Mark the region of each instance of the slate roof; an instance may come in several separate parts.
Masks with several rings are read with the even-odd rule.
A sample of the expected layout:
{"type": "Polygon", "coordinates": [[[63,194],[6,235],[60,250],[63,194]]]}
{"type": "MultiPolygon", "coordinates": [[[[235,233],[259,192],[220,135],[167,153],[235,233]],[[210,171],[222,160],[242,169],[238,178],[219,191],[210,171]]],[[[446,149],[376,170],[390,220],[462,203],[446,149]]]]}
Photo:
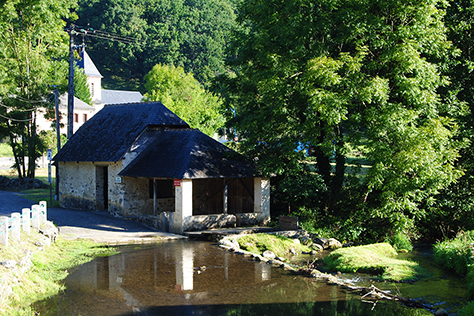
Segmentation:
{"type": "Polygon", "coordinates": [[[155,178],[172,179],[226,178],[255,177],[255,165],[241,155],[201,132],[193,129],[157,129],[148,131],[141,137],[153,139],[145,149],[127,166],[118,174],[121,176],[155,178]]]}
{"type": "Polygon", "coordinates": [[[159,102],[149,102],[147,103],[140,103],[113,105],[107,105],[96,114],[83,124],[53,159],[56,162],[74,161],[83,162],[87,161],[92,162],[108,162],[119,161],[137,138],[148,126],[175,127],[187,128],[190,126],[159,102]]]}
{"type": "Polygon", "coordinates": [[[85,50],[82,50],[80,54],[81,58],[77,63],[80,68],[84,69],[84,71],[87,76],[103,78],[103,77],[85,50]]]}
{"type": "Polygon", "coordinates": [[[136,91],[113,90],[102,89],[101,92],[101,101],[106,104],[113,104],[128,103],[141,102],[143,98],[143,96],[140,92],[136,91]]]}
{"type": "MultiPolygon", "coordinates": [[[[74,97],[74,109],[83,110],[94,111],[95,109],[94,107],[77,98],[78,97],[74,97]]],[[[68,104],[68,93],[65,93],[59,96],[59,106],[63,108],[67,108],[68,104]]]]}

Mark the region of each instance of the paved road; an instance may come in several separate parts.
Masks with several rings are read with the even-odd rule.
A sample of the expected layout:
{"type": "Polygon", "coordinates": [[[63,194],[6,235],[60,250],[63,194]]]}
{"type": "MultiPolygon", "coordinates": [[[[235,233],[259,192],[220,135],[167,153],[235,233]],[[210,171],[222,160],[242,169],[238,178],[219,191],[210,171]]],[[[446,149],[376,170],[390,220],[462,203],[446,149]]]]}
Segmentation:
{"type": "MultiPolygon", "coordinates": [[[[48,208],[48,219],[56,224],[59,229],[60,236],[68,239],[85,238],[93,240],[97,242],[113,244],[126,244],[156,242],[160,238],[173,239],[184,238],[183,236],[164,232],[157,231],[139,223],[132,221],[114,217],[105,212],[87,212],[70,210],[59,208],[48,208]]],[[[21,208],[30,208],[33,203],[27,199],[21,196],[21,193],[0,191],[0,216],[9,216],[13,212],[21,212],[21,208]]]]}

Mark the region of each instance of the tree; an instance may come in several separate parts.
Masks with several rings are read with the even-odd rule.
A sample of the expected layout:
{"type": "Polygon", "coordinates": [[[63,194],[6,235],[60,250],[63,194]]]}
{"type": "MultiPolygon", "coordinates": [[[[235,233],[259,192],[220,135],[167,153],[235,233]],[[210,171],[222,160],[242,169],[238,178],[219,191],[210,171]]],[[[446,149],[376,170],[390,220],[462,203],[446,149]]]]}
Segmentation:
{"type": "Polygon", "coordinates": [[[145,85],[147,92],[144,96],[145,101],[160,101],[173,112],[189,124],[192,128],[196,128],[208,135],[212,137],[224,123],[223,116],[220,112],[222,105],[220,98],[210,92],[205,90],[192,74],[186,73],[182,67],[177,67],[158,64],[145,76],[145,85]]]}
{"type": "Polygon", "coordinates": [[[327,214],[340,215],[351,211],[340,208],[345,197],[353,201],[352,209],[366,210],[366,217],[378,219],[397,231],[407,232],[413,229],[414,219],[424,216],[435,195],[462,174],[454,165],[461,143],[453,140],[459,129],[455,120],[446,116],[445,106],[438,90],[449,83],[438,68],[450,48],[443,22],[443,4],[433,0],[411,1],[320,1],[298,0],[285,1],[269,0],[263,1],[249,0],[241,3],[238,20],[243,30],[236,33],[231,55],[237,57],[228,64],[236,71],[236,78],[226,77],[221,82],[228,94],[228,106],[235,108],[236,118],[229,121],[241,134],[243,151],[257,157],[263,172],[283,175],[291,168],[297,168],[303,156],[298,150],[303,146],[310,155],[315,155],[317,171],[328,189],[321,206],[327,214]],[[372,166],[363,177],[357,198],[342,196],[347,178],[346,167],[348,145],[365,147],[365,156],[372,166]]]}
{"type": "Polygon", "coordinates": [[[91,38],[88,51],[92,58],[104,73],[104,86],[111,87],[143,88],[142,79],[151,69],[156,64],[172,64],[183,67],[185,71],[193,73],[198,81],[204,83],[215,74],[225,72],[224,57],[230,31],[235,25],[234,1],[230,0],[142,0],[138,1],[124,0],[94,0],[81,2],[78,12],[79,18],[78,25],[89,26],[95,29],[133,38],[137,41],[130,43],[113,42],[102,39],[91,38]],[[109,76],[112,80],[108,81],[109,76]]]}
{"type": "Polygon", "coordinates": [[[450,1],[444,20],[448,33],[448,38],[453,44],[457,53],[444,65],[444,70],[451,78],[450,89],[444,92],[448,111],[460,121],[460,132],[459,139],[471,139],[469,145],[462,149],[457,163],[459,168],[465,169],[464,175],[457,181],[441,192],[437,199],[437,203],[432,206],[433,210],[428,218],[423,224],[424,228],[435,238],[440,239],[454,236],[461,230],[474,230],[474,219],[473,215],[474,205],[474,147],[472,140],[474,133],[474,125],[473,114],[474,104],[473,100],[474,96],[474,57],[472,53],[472,49],[474,42],[473,32],[474,12],[474,2],[470,0],[450,1]],[[452,96],[456,95],[457,99],[452,96]]]}
{"type": "Polygon", "coordinates": [[[65,23],[62,18],[74,17],[69,11],[75,6],[74,1],[60,1],[38,0],[27,2],[12,0],[7,0],[0,9],[0,57],[1,102],[1,122],[11,144],[19,177],[35,177],[35,161],[40,154],[38,150],[39,141],[36,131],[36,123],[37,109],[44,104],[53,84],[58,84],[58,74],[57,70],[61,68],[62,58],[67,50],[67,36],[63,30],[65,23]],[[26,168],[25,156],[28,158],[28,168],[26,168]]]}
{"type": "Polygon", "coordinates": [[[92,105],[92,99],[88,83],[87,82],[87,76],[84,72],[84,70],[76,66],[75,69],[74,74],[74,95],[79,99],[90,105],[92,105]]]}

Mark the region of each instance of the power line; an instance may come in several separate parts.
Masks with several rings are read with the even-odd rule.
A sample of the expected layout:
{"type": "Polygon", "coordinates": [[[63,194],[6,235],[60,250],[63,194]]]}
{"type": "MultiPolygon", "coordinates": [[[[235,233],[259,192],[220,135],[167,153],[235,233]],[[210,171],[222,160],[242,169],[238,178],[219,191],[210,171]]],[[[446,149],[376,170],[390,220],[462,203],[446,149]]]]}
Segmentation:
{"type": "MultiPolygon", "coordinates": [[[[31,100],[25,99],[19,96],[16,96],[16,98],[22,102],[33,104],[34,103],[41,103],[44,105],[46,105],[49,101],[50,105],[54,97],[54,95],[50,95],[46,100],[31,100]]],[[[35,107],[33,108],[26,109],[22,109],[20,110],[26,112],[30,111],[34,111],[38,108],[35,107]]],[[[10,106],[8,106],[2,103],[0,103],[0,106],[4,107],[8,109],[13,108],[10,106]]],[[[16,109],[18,109],[17,107],[16,109]]]]}
{"type": "Polygon", "coordinates": [[[100,30],[96,30],[91,28],[88,29],[81,28],[77,29],[76,28],[77,35],[81,35],[84,37],[88,36],[106,40],[117,41],[126,44],[137,43],[137,40],[135,38],[112,33],[100,30]]]}
{"type": "Polygon", "coordinates": [[[27,119],[20,120],[22,119],[17,119],[5,116],[1,114],[0,113],[0,117],[1,117],[8,120],[19,122],[28,122],[33,120],[33,118],[27,119]]]}

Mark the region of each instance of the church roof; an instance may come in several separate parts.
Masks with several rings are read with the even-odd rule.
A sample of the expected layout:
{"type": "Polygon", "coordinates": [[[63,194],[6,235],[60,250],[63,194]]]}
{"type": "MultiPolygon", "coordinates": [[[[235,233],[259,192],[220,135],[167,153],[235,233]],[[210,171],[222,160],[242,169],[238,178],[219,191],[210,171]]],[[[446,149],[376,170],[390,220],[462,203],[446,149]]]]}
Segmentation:
{"type": "Polygon", "coordinates": [[[84,69],[85,74],[90,77],[97,77],[101,78],[103,77],[85,50],[86,49],[83,49],[80,54],[81,59],[77,62],[78,66],[83,69],[84,69]]]}
{"type": "Polygon", "coordinates": [[[113,90],[102,89],[101,94],[101,101],[105,104],[113,104],[128,103],[141,102],[143,98],[143,96],[140,92],[136,91],[113,90]]]}
{"type": "MultiPolygon", "coordinates": [[[[76,97],[74,97],[74,109],[77,110],[83,110],[94,111],[95,109],[94,107],[81,100],[76,97]]],[[[68,93],[64,93],[59,96],[59,106],[63,108],[67,108],[68,104],[68,93]]]]}

